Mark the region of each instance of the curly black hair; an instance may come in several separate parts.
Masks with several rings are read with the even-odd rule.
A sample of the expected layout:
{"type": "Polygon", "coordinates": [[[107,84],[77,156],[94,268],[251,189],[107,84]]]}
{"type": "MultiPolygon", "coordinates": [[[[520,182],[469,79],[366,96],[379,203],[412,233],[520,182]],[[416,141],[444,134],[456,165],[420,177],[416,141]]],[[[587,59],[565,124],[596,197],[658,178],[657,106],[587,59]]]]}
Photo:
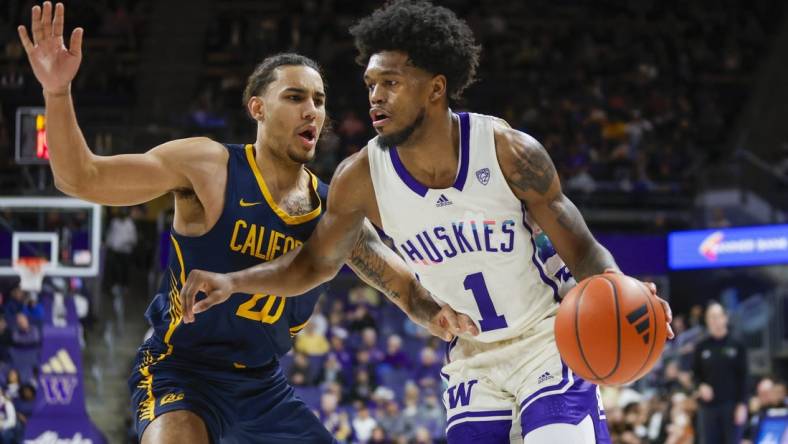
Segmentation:
{"type": "Polygon", "coordinates": [[[355,39],[355,44],[359,54],[355,61],[364,67],[374,53],[390,50],[406,52],[413,65],[432,73],[445,75],[447,79],[447,87],[450,99],[459,100],[463,91],[474,82],[481,50],[466,22],[460,19],[449,9],[421,0],[395,0],[361,20],[350,28],[350,33],[355,39]]]}

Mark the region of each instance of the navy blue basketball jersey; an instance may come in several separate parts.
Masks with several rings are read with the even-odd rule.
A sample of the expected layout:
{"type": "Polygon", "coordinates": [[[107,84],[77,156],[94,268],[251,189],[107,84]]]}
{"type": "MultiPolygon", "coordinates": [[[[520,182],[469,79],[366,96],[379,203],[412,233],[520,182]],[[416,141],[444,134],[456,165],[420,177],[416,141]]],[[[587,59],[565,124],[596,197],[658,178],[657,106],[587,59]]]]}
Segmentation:
{"type": "MultiPolygon", "coordinates": [[[[227,300],[195,316],[195,323],[183,324],[179,293],[190,270],[197,269],[224,273],[241,270],[278,257],[299,246],[308,239],[325,209],[328,187],[310,173],[312,190],[321,204],[308,214],[293,216],[288,214],[275,203],[256,164],[254,146],[225,144],[229,154],[224,205],[220,218],[206,234],[197,237],[183,236],[171,230],[171,251],[169,265],[163,277],[159,291],[146,311],[146,317],[155,330],[154,337],[147,344],[155,348],[153,359],[161,359],[172,354],[192,359],[209,360],[211,365],[225,365],[236,368],[261,366],[284,354],[291,348],[293,336],[305,326],[312,313],[322,288],[317,288],[302,296],[289,298],[266,294],[234,294],[227,300]]],[[[198,293],[197,301],[205,296],[198,293]]]]}

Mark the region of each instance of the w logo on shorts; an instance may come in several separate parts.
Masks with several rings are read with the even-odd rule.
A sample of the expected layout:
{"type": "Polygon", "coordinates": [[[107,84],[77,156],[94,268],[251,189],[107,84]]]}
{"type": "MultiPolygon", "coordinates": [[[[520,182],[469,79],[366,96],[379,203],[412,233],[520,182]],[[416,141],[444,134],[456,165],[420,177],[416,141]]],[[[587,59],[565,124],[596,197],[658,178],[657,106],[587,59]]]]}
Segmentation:
{"type": "Polygon", "coordinates": [[[465,407],[469,405],[471,397],[471,392],[473,387],[479,380],[472,380],[465,383],[463,382],[448,389],[448,396],[450,409],[456,408],[458,403],[462,406],[465,407]]]}

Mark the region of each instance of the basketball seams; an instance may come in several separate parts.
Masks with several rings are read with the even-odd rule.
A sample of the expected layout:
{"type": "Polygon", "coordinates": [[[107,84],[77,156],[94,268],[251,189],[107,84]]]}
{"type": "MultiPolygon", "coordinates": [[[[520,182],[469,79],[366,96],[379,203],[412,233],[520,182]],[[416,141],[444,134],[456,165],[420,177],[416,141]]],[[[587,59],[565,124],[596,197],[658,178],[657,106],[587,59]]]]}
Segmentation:
{"type": "Polygon", "coordinates": [[[619,302],[618,289],[616,282],[603,275],[599,275],[598,277],[605,280],[611,285],[613,292],[613,297],[615,309],[616,327],[617,340],[616,357],[615,365],[611,371],[601,379],[604,384],[605,379],[616,373],[620,365],[621,355],[621,344],[622,340],[621,333],[621,319],[619,302]]]}
{"type": "Polygon", "coordinates": [[[575,302],[575,308],[573,311],[573,317],[575,337],[578,351],[582,360],[586,367],[594,376],[597,380],[601,380],[586,358],[580,337],[579,328],[579,318],[578,314],[581,301],[589,284],[593,281],[593,278],[587,281],[579,292],[575,302]]]}

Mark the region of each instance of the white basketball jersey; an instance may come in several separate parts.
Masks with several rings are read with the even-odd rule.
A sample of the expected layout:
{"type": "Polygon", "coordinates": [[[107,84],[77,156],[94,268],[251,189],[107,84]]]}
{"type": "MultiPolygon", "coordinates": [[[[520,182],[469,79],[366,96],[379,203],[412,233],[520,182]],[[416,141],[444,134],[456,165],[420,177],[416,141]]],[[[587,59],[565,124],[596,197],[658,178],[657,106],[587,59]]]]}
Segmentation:
{"type": "Polygon", "coordinates": [[[443,304],[449,304],[455,311],[466,314],[476,321],[481,332],[475,339],[484,342],[492,342],[515,337],[557,311],[559,295],[574,284],[567,269],[540,228],[529,218],[524,206],[509,188],[497,160],[493,130],[494,117],[460,112],[460,158],[457,176],[453,186],[445,189],[429,189],[412,177],[401,162],[396,148],[383,150],[374,138],[368,145],[370,169],[384,232],[392,238],[397,249],[425,287],[443,304]]]}

